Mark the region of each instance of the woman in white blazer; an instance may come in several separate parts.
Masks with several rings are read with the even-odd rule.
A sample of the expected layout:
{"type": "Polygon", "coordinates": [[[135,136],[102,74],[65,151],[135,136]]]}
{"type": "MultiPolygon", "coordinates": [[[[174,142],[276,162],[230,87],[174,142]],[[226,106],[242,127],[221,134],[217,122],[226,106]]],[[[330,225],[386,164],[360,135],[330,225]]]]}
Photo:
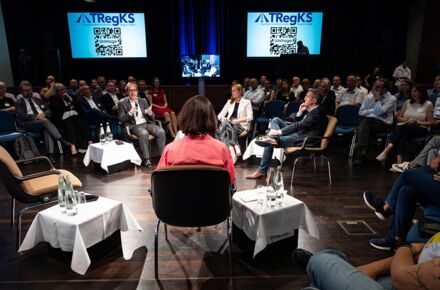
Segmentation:
{"type": "Polygon", "coordinates": [[[217,134],[217,138],[227,145],[231,153],[234,163],[237,160],[237,156],[241,156],[241,152],[238,141],[239,134],[246,130],[250,130],[250,123],[253,119],[253,115],[252,106],[250,100],[242,98],[243,88],[241,84],[233,84],[231,90],[232,97],[227,101],[222,110],[218,115],[218,119],[221,121],[217,134]]]}

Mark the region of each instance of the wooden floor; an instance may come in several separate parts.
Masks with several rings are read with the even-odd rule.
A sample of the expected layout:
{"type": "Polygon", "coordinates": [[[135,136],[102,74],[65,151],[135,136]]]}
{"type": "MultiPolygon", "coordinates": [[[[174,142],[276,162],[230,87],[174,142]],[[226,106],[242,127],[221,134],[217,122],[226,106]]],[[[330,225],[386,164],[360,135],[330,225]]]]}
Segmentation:
{"type": "MultiPolygon", "coordinates": [[[[10,197],[0,186],[0,289],[208,289],[299,289],[308,285],[308,278],[286,253],[266,253],[254,259],[236,245],[233,249],[234,276],[229,275],[226,250],[220,254],[216,253],[225,240],[225,230],[223,225],[201,229],[200,233],[194,229],[169,228],[169,244],[161,236],[159,253],[160,281],[154,280],[154,228],[156,220],[147,191],[149,187],[151,170],[137,167],[123,172],[106,175],[84,167],[80,158],[61,157],[55,166],[72,171],[82,180],[85,191],[123,201],[129,208],[145,231],[139,234],[133,234],[132,238],[145,243],[146,247],[138,249],[130,260],[124,260],[119,246],[93,261],[86,275],[82,276],[72,271],[68,262],[58,259],[53,255],[49,256],[47,244],[43,243],[33,249],[21,254],[16,253],[15,229],[9,225],[10,197]]],[[[379,235],[385,235],[388,223],[380,222],[364,204],[361,195],[367,189],[385,196],[397,175],[373,160],[373,152],[368,163],[362,166],[350,168],[347,160],[348,146],[343,140],[337,140],[331,146],[333,178],[333,184],[329,186],[326,165],[318,161],[318,170],[314,174],[312,162],[299,163],[299,169],[293,186],[285,186],[289,194],[305,202],[311,210],[319,229],[321,238],[317,240],[300,231],[299,246],[314,252],[321,249],[332,248],[342,249],[356,266],[383,257],[389,254],[372,249],[367,242],[372,235],[347,235],[337,222],[343,220],[365,220],[379,235]]],[[[253,172],[258,167],[255,159],[247,162],[239,161],[236,166],[238,190],[255,188],[264,181],[245,180],[245,176],[253,172]]],[[[292,163],[290,159],[283,167],[285,185],[290,183],[292,163]]],[[[25,226],[29,226],[35,213],[26,215],[25,226]]]]}

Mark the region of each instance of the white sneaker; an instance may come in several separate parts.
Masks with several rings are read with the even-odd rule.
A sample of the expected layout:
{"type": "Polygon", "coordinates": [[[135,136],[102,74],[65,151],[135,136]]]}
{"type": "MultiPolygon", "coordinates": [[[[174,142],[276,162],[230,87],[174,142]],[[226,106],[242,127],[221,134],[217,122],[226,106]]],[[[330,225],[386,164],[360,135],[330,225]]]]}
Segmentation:
{"type": "Polygon", "coordinates": [[[394,172],[402,172],[408,169],[409,167],[409,162],[403,162],[399,164],[394,164],[392,165],[392,169],[396,171],[394,172]]]}
{"type": "Polygon", "coordinates": [[[383,152],[377,156],[376,159],[377,160],[381,162],[383,162],[387,159],[387,155],[383,152]]]}

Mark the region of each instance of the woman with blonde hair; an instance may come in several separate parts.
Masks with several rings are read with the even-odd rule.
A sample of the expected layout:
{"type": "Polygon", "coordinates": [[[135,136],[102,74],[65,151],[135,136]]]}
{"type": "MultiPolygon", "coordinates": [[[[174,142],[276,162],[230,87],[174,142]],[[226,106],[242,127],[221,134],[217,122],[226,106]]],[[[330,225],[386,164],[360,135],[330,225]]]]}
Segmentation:
{"type": "Polygon", "coordinates": [[[250,129],[250,123],[253,119],[253,115],[252,106],[250,100],[242,98],[243,92],[243,88],[241,84],[233,84],[231,90],[231,98],[227,101],[222,110],[218,115],[218,118],[221,122],[217,131],[216,137],[228,146],[229,150],[235,164],[238,156],[241,156],[241,152],[238,141],[238,136],[244,131],[250,129]]]}

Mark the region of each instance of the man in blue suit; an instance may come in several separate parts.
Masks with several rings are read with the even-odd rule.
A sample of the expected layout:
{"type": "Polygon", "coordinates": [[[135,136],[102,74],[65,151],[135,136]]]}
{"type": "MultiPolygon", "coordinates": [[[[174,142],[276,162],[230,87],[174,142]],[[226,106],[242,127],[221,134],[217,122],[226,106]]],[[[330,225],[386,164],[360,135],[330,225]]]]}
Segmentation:
{"type": "Polygon", "coordinates": [[[259,166],[259,170],[251,175],[247,176],[248,179],[255,179],[266,178],[269,165],[274,150],[274,146],[283,148],[293,146],[297,146],[301,145],[305,138],[311,136],[322,136],[327,126],[328,119],[325,114],[320,108],[320,104],[322,100],[322,92],[318,89],[309,89],[305,97],[304,102],[300,107],[298,112],[294,117],[294,123],[289,123],[275,117],[270,124],[270,130],[267,138],[256,142],[256,144],[265,147],[263,155],[259,166]]]}
{"type": "Polygon", "coordinates": [[[100,101],[98,97],[92,96],[89,85],[83,85],[80,89],[81,94],[77,102],[77,106],[79,107],[81,112],[84,117],[89,123],[96,124],[109,122],[117,120],[117,116],[110,115],[104,111],[100,101]]]}

